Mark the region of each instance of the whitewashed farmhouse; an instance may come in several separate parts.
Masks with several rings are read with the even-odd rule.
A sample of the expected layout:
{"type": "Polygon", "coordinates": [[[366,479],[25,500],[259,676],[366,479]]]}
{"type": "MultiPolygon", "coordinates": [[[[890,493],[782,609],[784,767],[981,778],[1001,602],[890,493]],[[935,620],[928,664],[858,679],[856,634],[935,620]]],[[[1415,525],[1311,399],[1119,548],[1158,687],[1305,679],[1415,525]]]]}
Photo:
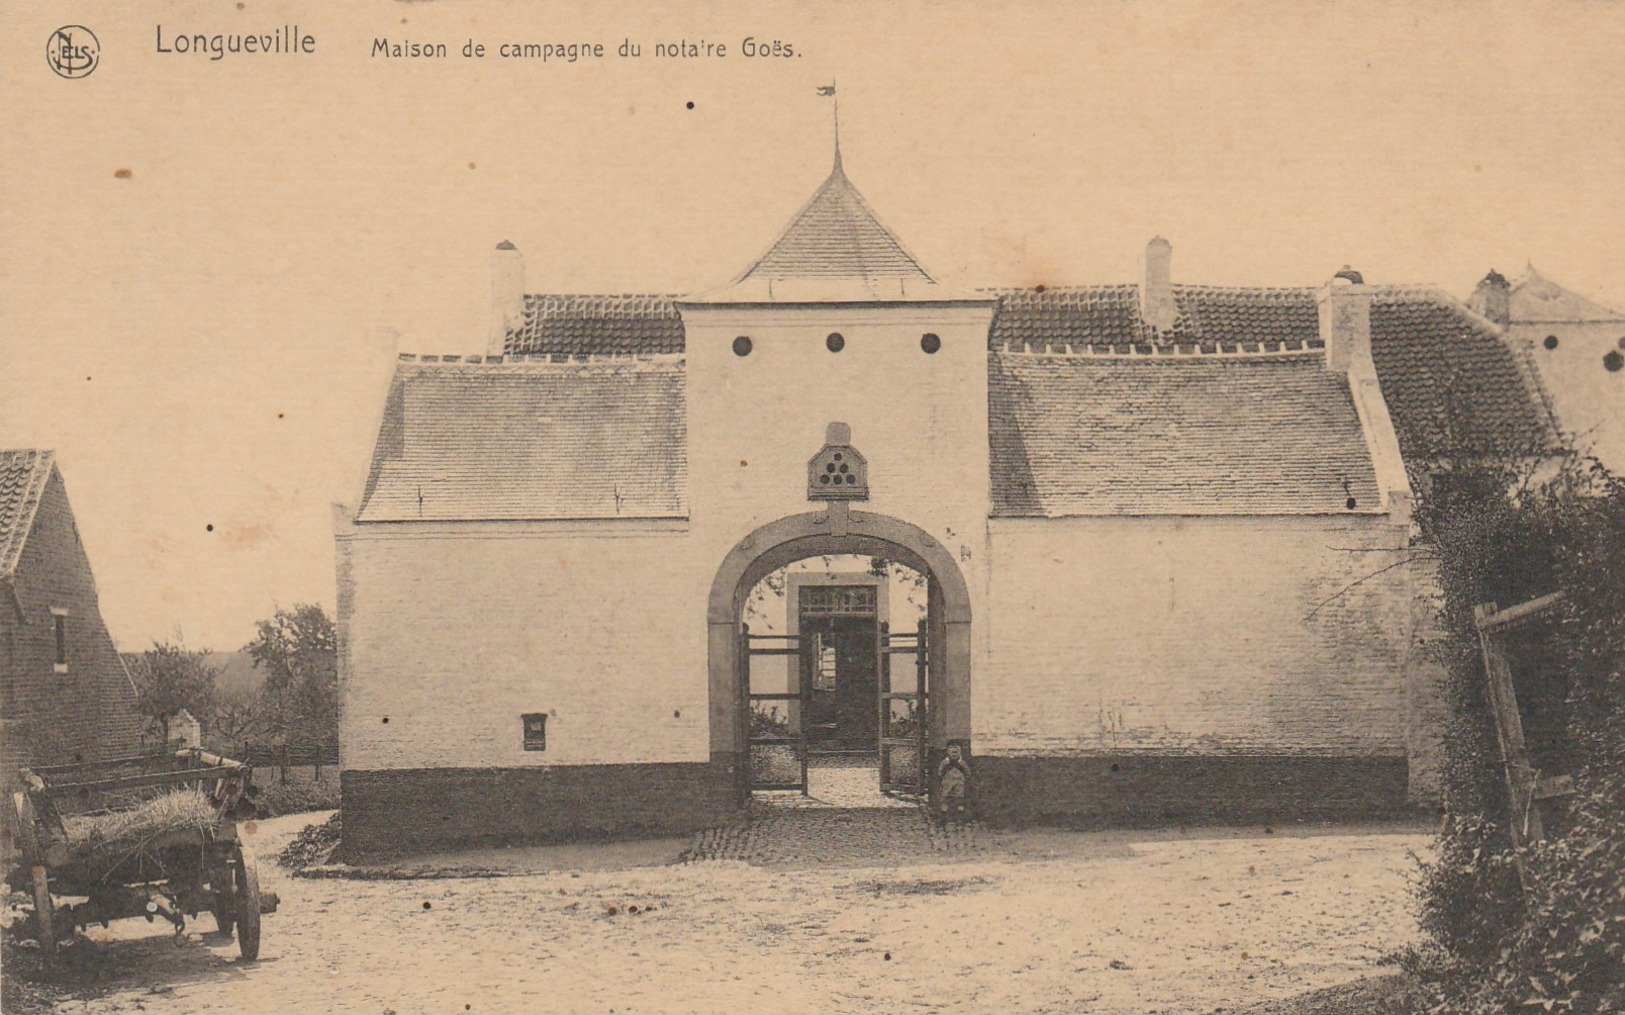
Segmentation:
{"type": "Polygon", "coordinates": [[[987,821],[1167,821],[1365,813],[1429,799],[1436,746],[1425,721],[1434,666],[1416,646],[1418,576],[1406,565],[1413,483],[1461,456],[1550,448],[1557,430],[1527,355],[1498,325],[1436,288],[1369,284],[1346,268],[1316,289],[1223,288],[1173,283],[1169,243],[1150,242],[1143,279],[1123,284],[1017,290],[952,289],[923,267],[859,195],[837,156],[832,172],[761,258],[721,288],[689,296],[533,294],[513,246],[496,249],[494,321],[485,354],[400,357],[362,493],[338,517],[344,836],[357,853],[453,844],[682,831],[717,822],[758,792],[805,785],[805,758],[826,750],[868,755],[877,789],[933,796],[949,772],[968,809],[987,821]],[[919,576],[920,610],[904,611],[892,573],[919,576]],[[748,620],[753,594],[774,619],[748,620]]]}

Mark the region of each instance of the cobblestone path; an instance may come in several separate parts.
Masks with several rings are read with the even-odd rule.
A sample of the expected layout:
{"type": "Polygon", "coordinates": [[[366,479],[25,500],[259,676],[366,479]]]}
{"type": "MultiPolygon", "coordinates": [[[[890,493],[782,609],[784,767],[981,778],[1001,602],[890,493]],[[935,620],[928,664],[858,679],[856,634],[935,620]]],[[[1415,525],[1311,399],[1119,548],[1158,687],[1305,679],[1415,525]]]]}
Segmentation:
{"type": "Polygon", "coordinates": [[[874,767],[816,760],[809,773],[809,793],[759,793],[745,815],[731,823],[697,833],[678,861],[740,860],[759,865],[797,865],[861,866],[923,861],[944,862],[952,858],[946,854],[974,855],[985,850],[987,837],[978,823],[936,823],[922,805],[881,795],[878,788],[878,772],[874,767]]]}

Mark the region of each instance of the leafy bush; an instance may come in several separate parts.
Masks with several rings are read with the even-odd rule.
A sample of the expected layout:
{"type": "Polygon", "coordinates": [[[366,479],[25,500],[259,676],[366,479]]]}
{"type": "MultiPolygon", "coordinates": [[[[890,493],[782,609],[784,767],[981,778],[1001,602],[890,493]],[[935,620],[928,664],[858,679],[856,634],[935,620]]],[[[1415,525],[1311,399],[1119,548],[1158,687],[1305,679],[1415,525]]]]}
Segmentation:
{"type": "Polygon", "coordinates": [[[1487,964],[1496,954],[1505,927],[1515,925],[1523,916],[1518,876],[1504,826],[1476,815],[1451,816],[1437,843],[1438,857],[1432,862],[1420,860],[1421,883],[1427,887],[1421,896],[1419,920],[1422,931],[1434,940],[1447,944],[1449,952],[1468,961],[1487,964]]]}
{"type": "Polygon", "coordinates": [[[1577,801],[1575,825],[1562,837],[1533,844],[1525,856],[1529,892],[1526,918],[1506,940],[1492,967],[1492,979],[1477,992],[1477,998],[1503,1010],[1537,1006],[1548,1011],[1625,1011],[1625,833],[1620,828],[1625,785],[1617,770],[1608,778],[1588,778],[1577,801]]]}
{"type": "Polygon", "coordinates": [[[753,703],[751,709],[751,734],[761,736],[788,736],[790,729],[788,713],[782,713],[777,705],[762,705],[753,703]]]}
{"type": "Polygon", "coordinates": [[[312,865],[326,862],[340,844],[342,836],[342,815],[336,813],[323,823],[307,825],[279,854],[277,861],[282,867],[297,871],[312,865]]]}
{"type": "Polygon", "coordinates": [[[270,816],[276,816],[340,808],[339,785],[335,777],[321,780],[293,780],[287,783],[276,782],[260,787],[255,799],[256,804],[270,816]]]}
{"type": "Polygon", "coordinates": [[[1625,1006],[1625,801],[1625,536],[1625,484],[1593,461],[1570,459],[1554,476],[1538,481],[1512,464],[1466,467],[1420,486],[1417,522],[1436,555],[1445,636],[1437,648],[1448,672],[1444,775],[1447,816],[1434,860],[1422,863],[1417,888],[1421,923],[1429,942],[1401,956],[1401,966],[1432,988],[1436,1011],[1618,1010],[1625,1006]],[[1492,602],[1507,606],[1556,590],[1567,593],[1553,621],[1521,639],[1512,660],[1525,710],[1547,723],[1536,764],[1575,776],[1577,789],[1567,821],[1547,831],[1551,837],[1515,854],[1507,827],[1508,799],[1473,615],[1473,606],[1492,602]]]}

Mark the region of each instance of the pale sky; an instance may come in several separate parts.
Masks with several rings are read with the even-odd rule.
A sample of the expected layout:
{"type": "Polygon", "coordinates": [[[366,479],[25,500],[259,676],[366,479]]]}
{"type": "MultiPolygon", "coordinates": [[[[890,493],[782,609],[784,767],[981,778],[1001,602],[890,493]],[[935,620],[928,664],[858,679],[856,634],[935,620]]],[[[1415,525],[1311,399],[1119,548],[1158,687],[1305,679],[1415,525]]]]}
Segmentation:
{"type": "Polygon", "coordinates": [[[334,601],[331,503],[355,497],[388,366],[375,329],[398,328],[403,351],[464,352],[483,346],[492,247],[510,238],[525,254],[531,291],[685,293],[724,283],[759,253],[829,171],[831,108],[815,87],[837,81],[846,170],[874,207],[930,270],[970,286],[1134,282],[1145,241],[1159,233],[1173,241],[1176,282],[1313,286],[1349,262],[1374,282],[1434,282],[1463,297],[1490,266],[1515,277],[1531,261],[1547,276],[1593,298],[1625,305],[1625,4],[818,4],[507,5],[460,2],[9,4],[0,14],[0,100],[6,107],[0,237],[0,445],[56,448],[114,638],[130,650],[179,633],[194,647],[235,648],[280,604],[334,601]],[[293,23],[317,39],[314,56],[156,54],[155,33],[269,32],[293,23]],[[83,80],[57,78],[44,59],[51,31],[70,20],[97,33],[102,64],[83,80]],[[573,64],[497,59],[500,42],[604,42],[605,59],[573,64]],[[446,61],[371,59],[373,37],[447,43],[446,61]],[[658,59],[653,44],[685,38],[725,43],[723,59],[658,59]],[[790,41],[797,57],[745,59],[738,50],[744,36],[790,41]],[[638,61],[613,55],[627,37],[643,45],[638,61]],[[470,38],[487,44],[484,61],[458,55],[470,38]]]}

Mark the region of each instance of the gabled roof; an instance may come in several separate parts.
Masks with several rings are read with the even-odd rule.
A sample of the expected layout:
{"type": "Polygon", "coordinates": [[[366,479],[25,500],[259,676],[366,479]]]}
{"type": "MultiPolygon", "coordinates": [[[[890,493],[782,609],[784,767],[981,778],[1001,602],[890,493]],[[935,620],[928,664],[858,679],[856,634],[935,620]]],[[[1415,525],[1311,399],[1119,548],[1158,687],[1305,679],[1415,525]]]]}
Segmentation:
{"type": "Polygon", "coordinates": [[[999,352],[990,356],[989,392],[992,511],[995,516],[1372,514],[1383,511],[1372,460],[1345,377],[1326,371],[1319,351],[1260,356],[1181,355],[1117,356],[999,352]]]}
{"type": "Polygon", "coordinates": [[[386,405],[367,484],[357,516],[358,522],[674,518],[686,517],[686,404],[681,361],[624,359],[604,362],[470,364],[411,360],[399,363],[386,405]]]}
{"type": "Polygon", "coordinates": [[[504,352],[510,354],[574,356],[619,354],[659,355],[684,352],[684,329],[672,297],[647,295],[526,295],[522,323],[507,334],[504,352]]]}
{"type": "Polygon", "coordinates": [[[1534,324],[1625,323],[1625,312],[1588,299],[1541,276],[1531,264],[1524,277],[1512,286],[1510,302],[1510,320],[1513,325],[1534,324]]]}
{"type": "MultiPolygon", "coordinates": [[[[1371,315],[1373,358],[1406,461],[1420,461],[1464,454],[1521,453],[1556,444],[1556,429],[1533,378],[1495,327],[1434,287],[1376,286],[1371,315]]],[[[989,337],[993,350],[1072,344],[1130,352],[1175,348],[1209,352],[1244,351],[1261,343],[1311,345],[1320,341],[1316,290],[1308,288],[1231,288],[1174,285],[1178,315],[1172,329],[1158,333],[1140,320],[1138,285],[1125,285],[1001,291],[989,337]]]]}
{"type": "Polygon", "coordinates": [[[17,449],[0,451],[0,579],[11,578],[15,573],[43,492],[55,467],[55,454],[50,450],[17,449]]]}

